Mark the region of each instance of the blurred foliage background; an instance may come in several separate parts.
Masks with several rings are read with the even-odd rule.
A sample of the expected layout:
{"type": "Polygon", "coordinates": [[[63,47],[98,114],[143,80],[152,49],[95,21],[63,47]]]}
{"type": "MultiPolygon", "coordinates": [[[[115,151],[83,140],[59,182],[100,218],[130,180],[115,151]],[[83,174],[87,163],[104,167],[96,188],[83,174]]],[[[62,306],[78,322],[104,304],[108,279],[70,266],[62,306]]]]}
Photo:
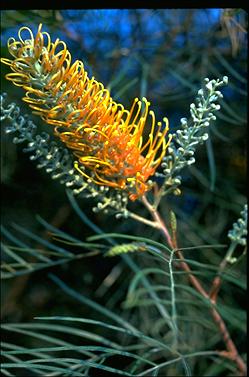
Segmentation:
{"type": "MultiPolygon", "coordinates": [[[[146,96],[159,121],[166,115],[169,119],[171,131],[179,128],[180,118],[189,116],[189,109],[204,78],[220,78],[227,74],[230,83],[222,91],[224,97],[220,104],[222,109],[217,115],[217,121],[210,128],[210,137],[206,145],[198,149],[195,165],[185,171],[181,196],[165,198],[161,205],[161,213],[166,214],[169,208],[173,209],[178,219],[179,244],[183,247],[205,244],[228,244],[227,234],[246,200],[246,184],[247,64],[247,13],[240,9],[97,9],[93,10],[2,10],[1,15],[1,57],[9,57],[6,44],[8,38],[17,36],[18,29],[24,25],[36,32],[39,23],[43,24],[44,30],[49,32],[53,40],[59,38],[65,41],[72,56],[72,60],[79,59],[83,61],[89,74],[109,88],[114,99],[129,109],[134,97],[146,96]]],[[[50,236],[36,219],[36,214],[55,226],[82,240],[94,232],[81,222],[69,203],[64,187],[43,171],[38,170],[27,154],[23,153],[23,146],[13,144],[11,136],[5,134],[1,126],[1,152],[2,224],[18,237],[37,247],[41,246],[38,241],[30,240],[12,226],[18,224],[49,240],[50,236]]],[[[4,281],[2,293],[2,321],[7,322],[31,321],[37,315],[54,315],[91,316],[91,309],[79,304],[63,294],[47,277],[47,269],[31,274],[4,281]]],[[[132,273],[118,257],[112,259],[96,256],[49,269],[75,289],[105,305],[115,312],[120,312],[132,318],[134,313],[123,313],[122,305],[132,273]]],[[[79,205],[94,223],[107,232],[112,231],[134,235],[144,235],[144,226],[131,220],[117,220],[111,215],[95,214],[91,211],[94,204],[84,199],[78,199],[79,205]]],[[[31,114],[30,109],[20,100],[24,92],[5,80],[4,76],[8,71],[8,67],[1,66],[1,92],[7,92],[10,100],[18,103],[25,113],[31,114]]],[[[244,309],[246,299],[233,287],[226,286],[220,291],[225,304],[244,309]]],[[[219,264],[223,249],[214,252],[210,247],[203,255],[195,254],[196,259],[208,263],[219,264]]],[[[245,339],[235,327],[231,333],[235,336],[240,351],[245,352],[245,339]]],[[[239,277],[245,274],[244,259],[235,266],[239,277]]],[[[150,229],[146,229],[146,236],[158,241],[161,236],[150,229]]],[[[34,122],[42,129],[48,131],[49,126],[33,115],[34,122]]],[[[134,210],[144,212],[139,203],[133,203],[134,210]]],[[[140,314],[147,324],[147,314],[141,310],[140,314]]],[[[197,343],[200,337],[198,332],[192,341],[197,343]]],[[[149,265],[149,260],[145,259],[142,263],[149,265]]],[[[134,255],[135,259],[142,258],[134,255]]]]}

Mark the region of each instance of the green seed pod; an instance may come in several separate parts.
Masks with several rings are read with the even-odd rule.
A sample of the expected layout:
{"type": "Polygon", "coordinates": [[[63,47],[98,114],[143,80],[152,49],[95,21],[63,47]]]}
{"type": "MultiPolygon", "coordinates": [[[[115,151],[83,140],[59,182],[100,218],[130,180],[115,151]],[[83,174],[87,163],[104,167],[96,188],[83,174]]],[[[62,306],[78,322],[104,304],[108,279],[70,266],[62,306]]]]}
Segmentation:
{"type": "Polygon", "coordinates": [[[170,214],[170,222],[171,228],[173,232],[176,232],[177,228],[177,222],[175,214],[171,209],[170,214]]]}
{"type": "Polygon", "coordinates": [[[114,256],[126,253],[140,251],[145,251],[146,249],[145,244],[139,243],[131,243],[127,244],[123,244],[117,245],[108,250],[108,252],[104,255],[107,256],[114,256]]]}

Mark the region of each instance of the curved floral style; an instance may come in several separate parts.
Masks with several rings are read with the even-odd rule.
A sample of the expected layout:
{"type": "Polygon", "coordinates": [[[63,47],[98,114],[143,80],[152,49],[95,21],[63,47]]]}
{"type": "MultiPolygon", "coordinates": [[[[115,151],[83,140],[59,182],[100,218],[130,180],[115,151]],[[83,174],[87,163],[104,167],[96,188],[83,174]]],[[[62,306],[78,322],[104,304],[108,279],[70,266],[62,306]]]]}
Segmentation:
{"type": "Polygon", "coordinates": [[[153,175],[165,154],[170,138],[166,141],[165,137],[168,130],[168,119],[164,118],[165,126],[160,122],[156,122],[154,112],[149,109],[150,104],[145,97],[140,101],[136,97],[130,110],[126,110],[122,105],[113,101],[108,90],[104,88],[103,84],[88,76],[81,61],[77,60],[72,64],[70,54],[65,43],[58,39],[53,43],[48,32],[41,32],[42,26],[40,23],[35,37],[29,28],[23,27],[18,31],[19,41],[11,37],[8,41],[8,49],[14,59],[1,58],[1,62],[10,66],[13,72],[6,75],[6,78],[24,89],[26,93],[23,99],[45,122],[54,126],[54,132],[74,154],[78,159],[75,163],[75,168],[91,182],[121,190],[127,191],[131,200],[136,200],[151,188],[151,181],[147,180],[153,175]],[[144,143],[143,132],[145,127],[150,120],[150,132],[148,138],[144,143]],[[27,39],[23,39],[23,32],[29,35],[27,39]]]}

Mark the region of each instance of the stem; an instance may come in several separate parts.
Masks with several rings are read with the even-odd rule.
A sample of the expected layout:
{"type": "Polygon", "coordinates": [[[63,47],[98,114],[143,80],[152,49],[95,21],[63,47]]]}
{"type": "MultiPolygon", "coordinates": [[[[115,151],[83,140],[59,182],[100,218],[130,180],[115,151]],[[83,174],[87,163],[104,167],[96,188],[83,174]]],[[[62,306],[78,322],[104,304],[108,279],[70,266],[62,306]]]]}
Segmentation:
{"type": "Polygon", "coordinates": [[[223,260],[221,261],[217,275],[214,279],[212,283],[209,295],[210,298],[215,304],[217,300],[217,296],[221,286],[221,276],[227,264],[231,259],[233,253],[235,249],[236,245],[234,242],[232,242],[223,260]]]}
{"type": "Polygon", "coordinates": [[[149,211],[157,224],[157,228],[159,228],[162,232],[166,238],[167,241],[170,247],[173,249],[175,248],[172,241],[171,237],[164,223],[156,209],[150,204],[145,196],[144,197],[143,195],[142,200],[145,206],[149,211]]]}
{"type": "Polygon", "coordinates": [[[151,221],[139,215],[138,215],[135,213],[129,211],[129,217],[130,217],[138,221],[155,228],[159,228],[159,226],[157,222],[153,221],[151,221]]]}
{"type": "Polygon", "coordinates": [[[172,250],[171,253],[169,263],[170,280],[171,284],[171,297],[172,307],[171,312],[173,328],[174,340],[173,344],[175,349],[177,348],[178,336],[177,316],[176,307],[175,288],[173,272],[172,266],[173,262],[174,254],[174,250],[172,250]]]}
{"type": "MultiPolygon", "coordinates": [[[[247,370],[246,365],[243,360],[240,356],[234,343],[230,336],[229,332],[226,326],[224,321],[219,313],[215,307],[216,301],[214,301],[203,287],[198,278],[197,278],[191,273],[191,269],[184,259],[184,256],[178,248],[177,244],[176,237],[171,237],[166,225],[160,216],[158,212],[149,202],[145,196],[143,196],[142,200],[144,204],[157,224],[159,229],[166,239],[170,247],[175,250],[180,260],[180,265],[182,269],[188,273],[190,282],[195,288],[204,298],[208,300],[211,306],[211,312],[213,319],[217,325],[226,346],[227,351],[220,351],[220,355],[229,359],[234,362],[237,366],[242,376],[247,376],[247,370]]],[[[225,267],[227,262],[227,258],[225,258],[222,263],[221,268],[225,267]]],[[[231,255],[230,249],[227,254],[231,255]]]]}

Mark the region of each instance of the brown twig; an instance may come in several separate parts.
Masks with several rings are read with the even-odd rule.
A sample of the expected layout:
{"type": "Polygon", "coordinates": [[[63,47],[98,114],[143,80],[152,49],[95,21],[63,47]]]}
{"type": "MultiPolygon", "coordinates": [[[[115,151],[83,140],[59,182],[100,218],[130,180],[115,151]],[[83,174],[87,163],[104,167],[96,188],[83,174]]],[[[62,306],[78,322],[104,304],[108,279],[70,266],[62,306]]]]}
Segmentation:
{"type": "MultiPolygon", "coordinates": [[[[185,260],[183,255],[179,249],[177,245],[176,236],[172,238],[164,222],[156,209],[150,204],[145,196],[142,199],[143,203],[150,213],[153,219],[158,223],[158,227],[166,239],[169,246],[176,251],[176,255],[180,258],[180,266],[184,271],[188,273],[189,279],[191,283],[195,288],[204,298],[208,300],[211,307],[211,313],[214,320],[220,332],[224,342],[226,346],[226,351],[220,351],[220,355],[229,359],[236,364],[241,376],[247,376],[247,371],[246,364],[240,356],[234,343],[230,336],[229,332],[226,326],[224,321],[221,316],[217,310],[216,305],[216,298],[214,301],[212,298],[203,287],[200,281],[191,273],[191,269],[185,260]]],[[[214,280],[212,285],[213,289],[217,284],[216,292],[218,292],[221,281],[218,275],[214,280]]],[[[228,259],[224,259],[224,263],[221,264],[220,269],[224,270],[227,260],[228,259]]]]}
{"type": "Polygon", "coordinates": [[[222,274],[225,269],[228,262],[229,261],[231,261],[231,258],[235,248],[235,244],[233,243],[232,242],[225,256],[221,262],[219,267],[217,275],[213,280],[210,291],[209,296],[211,300],[215,303],[216,303],[218,294],[221,286],[222,281],[221,278],[222,274]]]}
{"type": "Polygon", "coordinates": [[[210,299],[214,304],[215,302],[216,304],[218,295],[221,285],[222,282],[221,277],[219,273],[214,279],[212,283],[212,284],[209,295],[210,299]]]}

